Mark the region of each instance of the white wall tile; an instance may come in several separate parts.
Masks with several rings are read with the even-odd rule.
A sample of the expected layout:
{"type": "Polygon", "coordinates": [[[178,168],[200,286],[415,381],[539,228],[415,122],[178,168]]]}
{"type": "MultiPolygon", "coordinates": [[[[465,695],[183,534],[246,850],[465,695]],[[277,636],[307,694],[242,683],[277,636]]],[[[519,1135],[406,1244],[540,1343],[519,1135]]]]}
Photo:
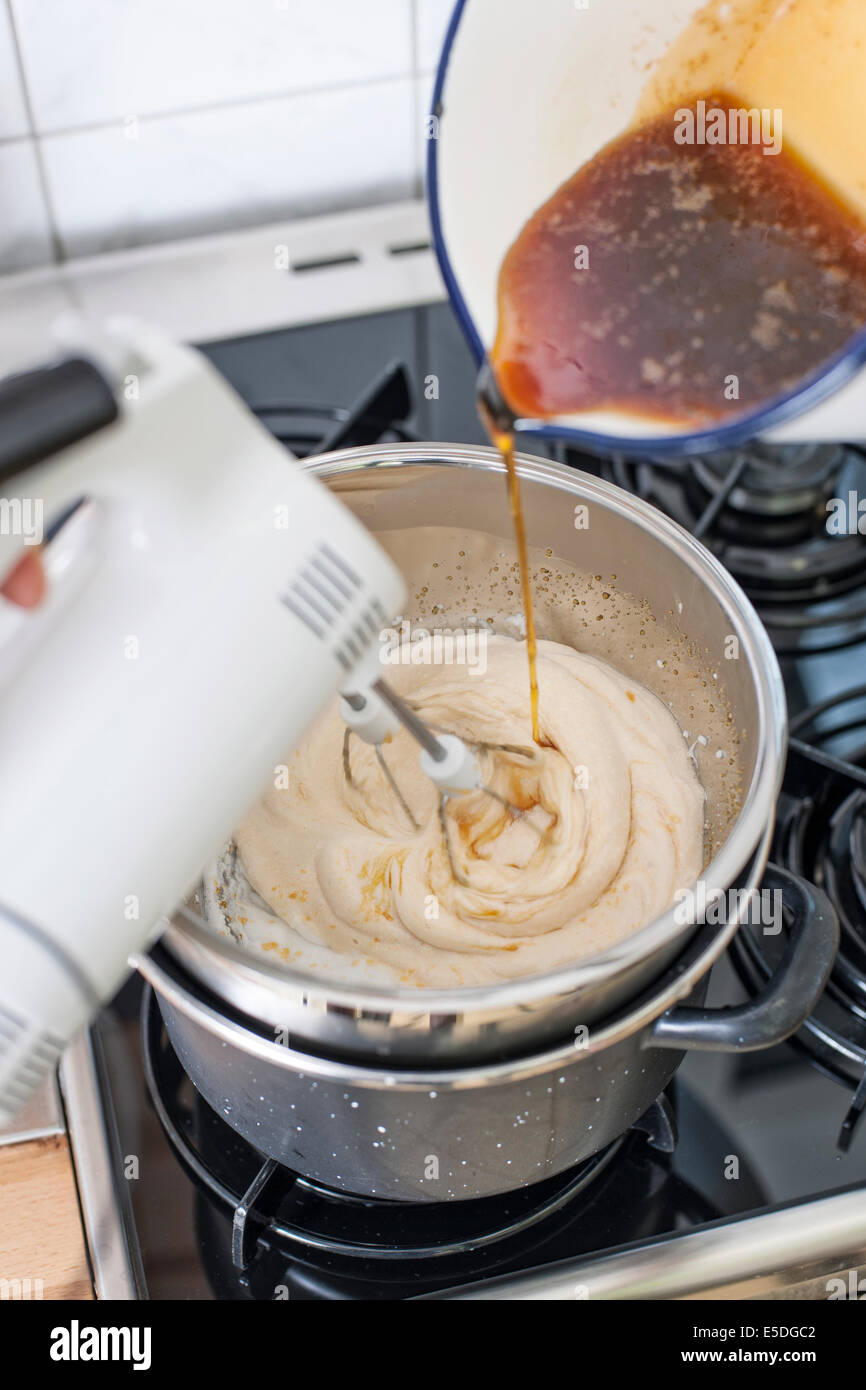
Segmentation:
{"type": "Polygon", "coordinates": [[[416,8],[416,34],[417,66],[420,71],[429,71],[437,66],[448,22],[456,4],[456,0],[415,0],[416,8]]]}
{"type": "Polygon", "coordinates": [[[0,0],[0,140],[27,135],[30,131],[7,0],[0,0]]]}
{"type": "Polygon", "coordinates": [[[37,130],[48,131],[139,116],[402,75],[412,70],[410,0],[12,0],[37,130]]]}
{"type": "Polygon", "coordinates": [[[46,138],[43,145],[56,221],[68,255],[81,255],[231,227],[412,196],[416,164],[412,80],[408,78],[326,92],[141,121],[134,140],[121,124],[46,138]]]}
{"type": "Polygon", "coordinates": [[[49,261],[53,257],[48,218],[41,185],[33,140],[20,140],[0,145],[0,206],[4,210],[0,219],[0,273],[24,269],[49,261]]]}
{"type": "Polygon", "coordinates": [[[426,186],[426,170],[429,146],[429,142],[427,122],[431,106],[434,75],[431,71],[417,75],[415,79],[416,126],[415,130],[416,184],[419,196],[424,197],[426,186]]]}
{"type": "Polygon", "coordinates": [[[63,278],[50,270],[22,275],[0,275],[0,321],[4,327],[0,339],[0,376],[44,363],[56,353],[57,341],[53,334],[53,325],[63,316],[82,309],[63,278]]]}
{"type": "Polygon", "coordinates": [[[417,111],[418,136],[426,142],[426,123],[431,111],[435,73],[428,71],[418,74],[415,80],[417,111]]]}

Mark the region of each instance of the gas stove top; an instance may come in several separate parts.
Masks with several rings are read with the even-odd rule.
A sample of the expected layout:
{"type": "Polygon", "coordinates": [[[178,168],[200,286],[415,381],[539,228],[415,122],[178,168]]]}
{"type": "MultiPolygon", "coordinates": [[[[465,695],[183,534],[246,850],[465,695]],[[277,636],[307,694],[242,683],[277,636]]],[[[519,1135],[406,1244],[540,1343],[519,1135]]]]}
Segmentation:
{"type": "MultiPolygon", "coordinates": [[[[594,459],[562,449],[554,456],[645,497],[698,535],[733,572],[757,604],[783,661],[794,735],[778,811],[773,858],[825,888],[840,915],[844,941],[831,983],[815,1015],[789,1044],[752,1055],[689,1054],[669,1089],[633,1130],[580,1168],[506,1197],[415,1207],[333,1193],[265,1160],[196,1095],[165,1038],[151,992],[134,978],[64,1061],[62,1081],[97,1285],[103,1296],[167,1299],[401,1299],[419,1297],[576,1298],[589,1279],[609,1297],[828,1297],[828,1280],[866,1266],[866,1016],[866,688],[856,680],[866,654],[866,535],[826,529],[834,500],[866,495],[866,458],[854,445],[781,452],[758,447],[729,456],[667,463],[594,459]]],[[[299,457],[356,444],[413,439],[485,443],[475,412],[473,364],[446,302],[433,302],[211,342],[204,350],[279,439],[299,457]]],[[[709,1003],[736,1002],[766,979],[786,941],[740,931],[734,951],[713,970],[709,1003]]],[[[400,254],[430,257],[418,242],[400,254]]]]}
{"type": "Polygon", "coordinates": [[[602,462],[595,472],[653,503],[704,542],[728,568],[755,604],[780,657],[835,651],[866,639],[866,519],[859,515],[857,499],[866,495],[866,453],[858,446],[838,444],[773,447],[756,442],[736,452],[668,462],[642,462],[620,458],[602,462]]]}

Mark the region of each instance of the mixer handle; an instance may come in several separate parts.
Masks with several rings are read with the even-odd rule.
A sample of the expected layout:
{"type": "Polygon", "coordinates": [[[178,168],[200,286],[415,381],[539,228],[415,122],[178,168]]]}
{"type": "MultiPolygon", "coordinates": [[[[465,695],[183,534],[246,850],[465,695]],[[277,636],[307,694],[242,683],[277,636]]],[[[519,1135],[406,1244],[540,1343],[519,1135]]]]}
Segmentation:
{"type": "Polygon", "coordinates": [[[7,377],[0,382],[0,481],[10,478],[114,421],[118,415],[118,407],[110,386],[94,364],[82,357],[72,357],[37,369],[7,377]]]}
{"type": "Polygon", "coordinates": [[[683,1051],[744,1052],[766,1049],[787,1039],[803,1024],[823,992],[835,961],[839,938],[839,925],[835,910],[823,891],[772,862],[765,870],[763,885],[781,891],[791,919],[787,943],[778,967],[763,989],[745,1004],[714,1009],[685,1006],[675,1007],[660,1016],[647,1034],[645,1046],[683,1051]]]}

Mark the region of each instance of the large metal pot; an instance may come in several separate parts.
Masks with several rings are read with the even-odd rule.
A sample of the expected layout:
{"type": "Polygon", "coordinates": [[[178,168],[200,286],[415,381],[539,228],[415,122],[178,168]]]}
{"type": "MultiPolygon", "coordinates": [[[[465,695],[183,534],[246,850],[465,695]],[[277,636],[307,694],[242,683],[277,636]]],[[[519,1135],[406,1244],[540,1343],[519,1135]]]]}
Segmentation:
{"type": "Polygon", "coordinates": [[[683,955],[655,986],[610,1020],[545,1052],[510,1061],[450,1069],[400,1070],[359,1064],[281,1046],[262,1025],[215,1004],[161,946],[138,965],[155,989],[169,1037],[183,1066],[205,1099],[263,1154],[316,1181],[351,1193],[414,1202],[471,1199],[512,1190],[560,1173],[607,1147],[641,1117],[671,1079],[687,1048],[744,1052],[770,1046],[793,1033],[814,1006],[831,970],[838,941],[838,923],[825,895],[772,864],[765,875],[769,886],[783,891],[791,922],[789,943],[777,974],[755,1000],[736,1008],[702,1010],[709,969],[729,931],[706,925],[695,934],[683,955]],[[686,996],[688,1005],[672,1006],[686,996]]]}
{"type": "MultiPolygon", "coordinates": [[[[648,619],[637,644],[646,669],[633,671],[670,703],[682,726],[696,731],[681,684],[663,672],[673,650],[685,652],[706,671],[706,682],[730,710],[730,727],[738,736],[743,791],[739,810],[730,811],[710,795],[713,852],[702,878],[722,890],[739,880],[747,891],[759,884],[784,758],[786,722],[783,686],[772,647],[749,601],[721,565],[691,536],[646,503],[582,473],[528,456],[519,456],[528,543],[589,575],[615,576],[615,589],[644,603],[648,619]],[[584,508],[586,525],[576,530],[576,510],[584,508]]],[[[168,951],[184,969],[227,1005],[291,1038],[292,1046],[382,1064],[465,1066],[473,1060],[525,1057],[614,1012],[648,986],[682,951],[693,928],[671,909],[605,952],[554,972],[487,987],[439,991],[348,983],[328,974],[287,970],[188,919],[175,920],[162,938],[168,951]]],[[[350,450],[319,458],[309,465],[386,545],[407,531],[420,539],[460,528],[492,542],[498,555],[514,553],[501,460],[494,450],[457,446],[403,445],[350,450]]],[[[604,642],[593,625],[583,639],[617,663],[614,633],[604,642]]],[[[714,750],[697,748],[703,780],[711,786],[714,750]]],[[[737,924],[734,920],[717,932],[716,954],[721,953],[737,924]]],[[[411,544],[399,555],[414,593],[411,544]]],[[[540,635],[547,636],[543,611],[538,611],[540,635]]]]}

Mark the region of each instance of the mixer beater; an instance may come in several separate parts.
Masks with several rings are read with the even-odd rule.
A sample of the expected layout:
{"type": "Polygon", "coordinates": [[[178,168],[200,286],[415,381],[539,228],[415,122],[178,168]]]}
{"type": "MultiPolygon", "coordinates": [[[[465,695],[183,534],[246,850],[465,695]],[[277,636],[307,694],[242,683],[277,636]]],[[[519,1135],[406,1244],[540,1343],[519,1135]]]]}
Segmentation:
{"type": "MultiPolygon", "coordinates": [[[[377,672],[368,668],[368,680],[356,688],[342,691],[340,714],[346,725],[343,744],[343,771],[348,785],[354,785],[350,752],[351,736],[355,734],[373,747],[380,767],[387,782],[413,829],[421,828],[384,757],[383,745],[402,726],[420,747],[420,768],[439,790],[438,815],[453,877],[463,886],[470,887],[456,860],[447,813],[449,800],[477,790],[494,799],[515,820],[524,820],[528,812],[514,804],[484,780],[479,755],[500,753],[537,762],[539,750],[530,746],[465,740],[435,724],[426,722],[409,703],[397,694],[377,672]]],[[[542,841],[548,831],[527,820],[542,841]]]]}

